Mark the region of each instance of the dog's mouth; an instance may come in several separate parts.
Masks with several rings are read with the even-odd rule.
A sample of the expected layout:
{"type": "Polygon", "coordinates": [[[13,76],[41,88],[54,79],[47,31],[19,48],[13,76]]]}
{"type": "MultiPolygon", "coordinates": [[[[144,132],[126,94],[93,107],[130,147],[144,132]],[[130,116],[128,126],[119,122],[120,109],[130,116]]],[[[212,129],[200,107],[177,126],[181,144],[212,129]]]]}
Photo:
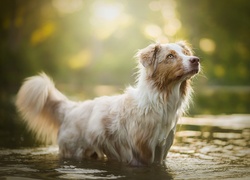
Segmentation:
{"type": "Polygon", "coordinates": [[[200,69],[199,66],[198,67],[193,69],[188,72],[187,72],[186,76],[188,77],[186,78],[190,78],[195,75],[198,74],[200,69]]]}
{"type": "Polygon", "coordinates": [[[198,62],[194,64],[191,64],[191,67],[187,74],[194,75],[198,73],[199,73],[200,69],[200,63],[198,62]]]}
{"type": "Polygon", "coordinates": [[[182,75],[177,77],[180,79],[184,79],[183,78],[185,79],[189,79],[195,75],[199,73],[200,69],[199,67],[193,69],[189,71],[188,71],[182,75]]]}
{"type": "Polygon", "coordinates": [[[194,75],[198,73],[199,72],[199,68],[192,70],[187,74],[193,74],[194,75]]]}

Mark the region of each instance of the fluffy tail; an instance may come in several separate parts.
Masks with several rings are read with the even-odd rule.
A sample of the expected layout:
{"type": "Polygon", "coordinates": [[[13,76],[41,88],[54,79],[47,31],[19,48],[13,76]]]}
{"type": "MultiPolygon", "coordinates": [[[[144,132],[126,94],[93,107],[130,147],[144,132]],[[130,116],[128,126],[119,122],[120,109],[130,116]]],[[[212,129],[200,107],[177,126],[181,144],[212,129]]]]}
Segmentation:
{"type": "Polygon", "coordinates": [[[52,143],[56,142],[56,139],[60,123],[60,117],[62,115],[59,109],[64,102],[68,99],[56,89],[53,82],[50,79],[45,73],[42,73],[37,76],[34,76],[26,79],[19,91],[17,95],[16,105],[18,110],[21,114],[26,122],[29,128],[36,133],[37,137],[46,143],[52,143]]]}

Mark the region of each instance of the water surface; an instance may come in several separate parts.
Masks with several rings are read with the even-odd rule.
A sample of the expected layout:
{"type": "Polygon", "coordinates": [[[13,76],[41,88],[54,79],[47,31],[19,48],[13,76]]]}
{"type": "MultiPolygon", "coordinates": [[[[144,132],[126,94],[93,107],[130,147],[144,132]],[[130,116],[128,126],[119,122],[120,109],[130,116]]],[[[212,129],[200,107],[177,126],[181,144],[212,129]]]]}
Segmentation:
{"type": "Polygon", "coordinates": [[[250,116],[244,115],[232,115],[230,116],[205,116],[193,118],[184,118],[178,127],[175,142],[170,151],[164,165],[154,164],[147,167],[131,167],[125,164],[114,161],[88,160],[81,161],[67,160],[63,160],[58,157],[58,147],[56,146],[34,148],[0,149],[0,180],[30,180],[53,179],[134,179],[218,179],[250,179],[250,116]]]}

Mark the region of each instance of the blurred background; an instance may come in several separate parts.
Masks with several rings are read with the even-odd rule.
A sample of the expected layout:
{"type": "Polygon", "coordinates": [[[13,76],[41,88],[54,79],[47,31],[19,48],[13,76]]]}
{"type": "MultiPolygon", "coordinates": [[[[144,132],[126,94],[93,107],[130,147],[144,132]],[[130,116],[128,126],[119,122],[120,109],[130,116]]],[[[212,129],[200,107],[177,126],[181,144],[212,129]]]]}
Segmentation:
{"type": "Polygon", "coordinates": [[[204,0],[200,1],[194,0],[129,0],[125,1],[119,0],[43,0],[39,1],[29,0],[1,0],[0,5],[0,99],[0,146],[6,146],[10,147],[19,146],[35,145],[33,135],[25,130],[25,126],[17,115],[14,103],[16,94],[24,78],[31,76],[43,71],[50,75],[54,80],[59,90],[74,100],[82,100],[99,96],[121,93],[126,86],[134,84],[134,77],[136,61],[133,57],[138,50],[156,41],[164,43],[184,39],[191,43],[196,55],[200,57],[202,66],[202,73],[194,79],[194,102],[189,111],[189,116],[204,114],[216,115],[221,114],[250,114],[250,0],[204,0]]]}

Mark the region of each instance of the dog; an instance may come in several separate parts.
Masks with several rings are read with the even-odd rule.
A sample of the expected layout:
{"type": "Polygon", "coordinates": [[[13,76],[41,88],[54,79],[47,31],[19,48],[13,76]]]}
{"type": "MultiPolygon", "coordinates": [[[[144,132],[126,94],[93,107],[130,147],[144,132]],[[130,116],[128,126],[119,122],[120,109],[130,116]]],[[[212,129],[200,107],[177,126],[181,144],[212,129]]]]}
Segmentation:
{"type": "Polygon", "coordinates": [[[51,141],[56,138],[59,146],[59,154],[64,158],[75,158],[79,160],[85,158],[114,159],[136,166],[148,165],[154,163],[162,163],[165,159],[170,148],[173,142],[177,122],[186,110],[188,106],[192,89],[190,84],[192,77],[200,71],[200,61],[198,57],[194,56],[192,50],[188,44],[183,41],[173,43],[161,44],[157,43],[151,44],[145,48],[138,51],[135,56],[138,60],[138,74],[136,85],[128,87],[123,94],[115,96],[104,96],[81,102],[75,102],[71,101],[56,89],[54,84],[50,78],[44,73],[28,78],[21,87],[17,95],[16,105],[18,110],[30,129],[36,132],[38,138],[41,138],[47,142],[51,141]]]}

